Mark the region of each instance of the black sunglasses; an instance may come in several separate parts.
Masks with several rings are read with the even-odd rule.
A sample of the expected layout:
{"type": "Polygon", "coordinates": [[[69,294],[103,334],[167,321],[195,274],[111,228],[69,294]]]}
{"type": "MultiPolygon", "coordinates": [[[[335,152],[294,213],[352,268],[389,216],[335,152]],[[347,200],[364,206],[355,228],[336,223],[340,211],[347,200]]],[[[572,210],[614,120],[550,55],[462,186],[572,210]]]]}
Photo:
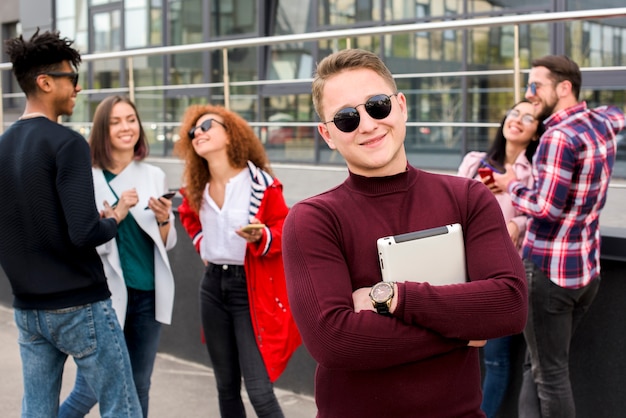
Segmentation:
{"type": "Polygon", "coordinates": [[[397,96],[398,92],[391,95],[382,94],[376,95],[367,100],[364,104],[360,104],[352,107],[343,108],[336,113],[331,121],[323,122],[325,124],[333,122],[338,129],[345,133],[353,132],[360,125],[360,116],[357,107],[363,105],[369,116],[378,120],[386,118],[391,112],[392,107],[391,100],[391,96],[397,96]]]}
{"type": "Polygon", "coordinates": [[[206,132],[211,129],[212,125],[213,121],[214,122],[222,126],[223,126],[225,130],[226,128],[225,124],[214,119],[207,119],[200,124],[200,125],[192,127],[189,131],[188,134],[189,137],[192,141],[195,137],[195,132],[198,128],[202,130],[202,132],[206,132]]]}
{"type": "Polygon", "coordinates": [[[53,77],[69,77],[74,87],[76,87],[78,83],[79,77],[79,73],[75,72],[46,72],[41,74],[47,75],[53,77]]]}

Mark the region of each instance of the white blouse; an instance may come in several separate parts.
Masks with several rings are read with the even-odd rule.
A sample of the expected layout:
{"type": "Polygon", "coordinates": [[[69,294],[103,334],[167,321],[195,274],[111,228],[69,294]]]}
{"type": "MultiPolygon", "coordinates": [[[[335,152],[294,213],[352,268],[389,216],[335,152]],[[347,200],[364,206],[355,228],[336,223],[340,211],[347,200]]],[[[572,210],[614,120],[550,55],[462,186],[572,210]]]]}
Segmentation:
{"type": "Polygon", "coordinates": [[[235,233],[236,230],[249,223],[249,211],[252,181],[247,167],[228,181],[226,185],[223,207],[219,208],[209,194],[210,183],[206,186],[200,211],[200,217],[204,238],[201,243],[200,254],[203,259],[215,264],[243,265],[246,248],[246,240],[235,233]]]}

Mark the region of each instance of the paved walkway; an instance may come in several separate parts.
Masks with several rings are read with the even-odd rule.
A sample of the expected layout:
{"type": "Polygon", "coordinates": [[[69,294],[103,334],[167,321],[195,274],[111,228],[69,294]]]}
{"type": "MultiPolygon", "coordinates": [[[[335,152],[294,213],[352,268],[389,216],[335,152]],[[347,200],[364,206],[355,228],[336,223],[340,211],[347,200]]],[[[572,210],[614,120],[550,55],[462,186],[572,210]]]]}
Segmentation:
{"type": "MultiPolygon", "coordinates": [[[[215,384],[212,369],[198,364],[186,362],[171,356],[159,354],[156,361],[151,392],[150,411],[150,418],[202,418],[219,416],[215,384]]],[[[14,323],[12,310],[0,305],[0,418],[15,418],[20,416],[22,391],[22,382],[21,365],[17,340],[17,330],[14,323]]],[[[312,398],[283,390],[275,389],[286,418],[315,418],[316,409],[312,398]]],[[[66,364],[61,397],[63,399],[71,390],[75,374],[75,364],[70,360],[66,364]]],[[[249,402],[245,399],[248,417],[256,416],[249,402]]],[[[94,410],[87,417],[94,418],[101,416],[94,410]]],[[[245,388],[243,392],[245,398],[245,388]]]]}

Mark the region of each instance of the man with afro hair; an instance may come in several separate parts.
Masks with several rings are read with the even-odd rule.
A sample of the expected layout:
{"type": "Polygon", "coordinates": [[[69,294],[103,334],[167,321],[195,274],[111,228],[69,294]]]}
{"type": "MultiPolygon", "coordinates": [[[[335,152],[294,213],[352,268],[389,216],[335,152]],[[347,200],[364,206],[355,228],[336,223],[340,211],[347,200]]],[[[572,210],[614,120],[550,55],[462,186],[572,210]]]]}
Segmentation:
{"type": "Polygon", "coordinates": [[[124,219],[133,203],[121,201],[99,213],[95,205],[89,146],[81,135],[57,123],[59,116],[72,114],[77,94],[80,90],[77,70],[81,57],[68,38],[61,38],[58,32],[37,32],[28,40],[20,36],[6,41],[6,51],[13,65],[13,72],[26,97],[25,113],[0,137],[0,188],[4,194],[0,202],[0,263],[12,285],[14,314],[18,331],[23,373],[24,392],[21,417],[53,418],[57,417],[63,368],[67,357],[71,356],[97,395],[102,417],[142,417],[141,410],[133,381],[124,335],[116,318],[102,264],[95,248],[115,237],[119,222],[124,219]]]}

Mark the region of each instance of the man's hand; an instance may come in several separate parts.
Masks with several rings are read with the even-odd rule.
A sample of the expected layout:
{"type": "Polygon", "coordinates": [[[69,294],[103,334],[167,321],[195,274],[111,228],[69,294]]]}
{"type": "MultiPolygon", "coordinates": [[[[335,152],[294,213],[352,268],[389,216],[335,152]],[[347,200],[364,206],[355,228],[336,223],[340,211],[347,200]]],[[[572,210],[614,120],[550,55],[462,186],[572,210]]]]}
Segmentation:
{"type": "Polygon", "coordinates": [[[354,309],[356,313],[363,311],[375,311],[372,301],[369,295],[372,287],[367,287],[365,288],[361,288],[354,291],[352,295],[354,305],[354,309]]]}
{"type": "MultiPolygon", "coordinates": [[[[355,290],[352,295],[353,299],[354,309],[356,313],[363,311],[371,311],[376,312],[376,309],[374,308],[370,294],[372,287],[366,287],[355,290]]],[[[398,300],[398,287],[396,283],[393,283],[394,289],[394,294],[389,311],[392,313],[394,312],[397,306],[398,300]]]]}

